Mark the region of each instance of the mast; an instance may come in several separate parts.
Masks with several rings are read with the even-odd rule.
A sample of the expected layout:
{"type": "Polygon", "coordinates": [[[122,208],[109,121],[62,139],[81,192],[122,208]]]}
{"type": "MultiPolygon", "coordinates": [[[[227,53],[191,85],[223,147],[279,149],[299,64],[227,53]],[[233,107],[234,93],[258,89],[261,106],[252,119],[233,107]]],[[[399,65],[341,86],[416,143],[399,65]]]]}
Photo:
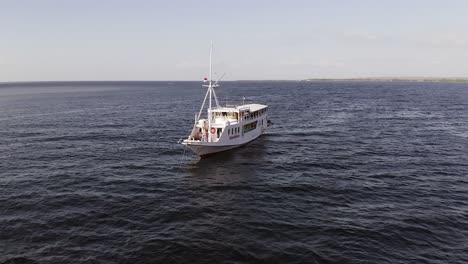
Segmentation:
{"type": "Polygon", "coordinates": [[[212,83],[212,52],[213,44],[211,40],[210,53],[209,74],[209,97],[208,124],[208,142],[211,142],[212,137],[211,134],[211,120],[212,114],[211,110],[212,106],[212,88],[213,90],[212,83]]]}
{"type": "Polygon", "coordinates": [[[211,42],[210,50],[209,75],[209,84],[207,85],[201,85],[208,88],[206,94],[199,112],[197,116],[197,121],[200,119],[201,113],[204,107],[207,97],[209,97],[208,107],[207,112],[208,110],[208,135],[209,135],[207,140],[208,142],[212,142],[211,135],[212,107],[212,97],[214,97],[216,104],[217,108],[219,105],[218,99],[215,92],[214,87],[219,87],[218,82],[221,78],[217,80],[217,81],[213,83],[212,76],[212,58],[213,42],[211,42]]]}

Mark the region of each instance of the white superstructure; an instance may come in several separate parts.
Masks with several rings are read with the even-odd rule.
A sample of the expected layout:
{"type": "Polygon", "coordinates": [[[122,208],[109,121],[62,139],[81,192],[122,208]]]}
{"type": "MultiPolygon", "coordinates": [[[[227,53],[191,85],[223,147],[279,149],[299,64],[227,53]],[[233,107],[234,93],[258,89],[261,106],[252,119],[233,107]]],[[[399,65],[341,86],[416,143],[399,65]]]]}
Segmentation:
{"type": "Polygon", "coordinates": [[[218,86],[218,81],[212,83],[211,66],[212,51],[210,49],[210,76],[208,81],[208,85],[203,85],[208,88],[202,105],[198,114],[196,114],[193,128],[189,137],[181,142],[197,154],[201,156],[207,155],[235,148],[247,143],[259,137],[268,127],[270,123],[268,119],[268,106],[260,104],[246,104],[220,107],[214,88],[218,86]],[[207,118],[200,118],[206,102],[207,97],[209,98],[208,103],[207,118]],[[215,100],[216,106],[212,108],[212,99],[215,100]]]}

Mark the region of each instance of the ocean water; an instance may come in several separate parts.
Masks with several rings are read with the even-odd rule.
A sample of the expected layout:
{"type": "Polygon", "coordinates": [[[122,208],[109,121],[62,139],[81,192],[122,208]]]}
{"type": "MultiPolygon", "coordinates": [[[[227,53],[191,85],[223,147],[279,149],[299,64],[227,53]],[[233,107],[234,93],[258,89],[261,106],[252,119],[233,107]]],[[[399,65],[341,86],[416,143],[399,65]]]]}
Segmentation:
{"type": "Polygon", "coordinates": [[[199,110],[205,91],[198,82],[69,82],[65,83],[32,83],[0,84],[0,263],[468,263],[468,84],[418,83],[351,83],[267,82],[226,82],[217,90],[221,103],[239,103],[244,95],[247,102],[268,103],[274,127],[259,139],[241,148],[202,160],[176,142],[190,133],[195,112],[199,110]]]}

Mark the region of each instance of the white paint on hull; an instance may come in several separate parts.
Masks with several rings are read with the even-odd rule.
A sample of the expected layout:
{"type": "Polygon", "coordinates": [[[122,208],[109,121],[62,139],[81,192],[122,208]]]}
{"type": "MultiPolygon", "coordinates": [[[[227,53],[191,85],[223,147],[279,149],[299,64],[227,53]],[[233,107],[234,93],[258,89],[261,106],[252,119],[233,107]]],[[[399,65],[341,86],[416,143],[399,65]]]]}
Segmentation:
{"type": "Polygon", "coordinates": [[[182,144],[186,145],[188,147],[195,153],[200,156],[203,156],[219,152],[230,150],[239,147],[248,143],[254,140],[262,134],[260,133],[253,137],[251,139],[238,144],[232,145],[221,145],[217,143],[205,142],[183,142],[182,144]]]}
{"type": "Polygon", "coordinates": [[[229,150],[234,148],[239,147],[239,145],[223,146],[212,146],[192,145],[187,145],[193,152],[200,156],[203,156],[215,153],[229,150]]]}

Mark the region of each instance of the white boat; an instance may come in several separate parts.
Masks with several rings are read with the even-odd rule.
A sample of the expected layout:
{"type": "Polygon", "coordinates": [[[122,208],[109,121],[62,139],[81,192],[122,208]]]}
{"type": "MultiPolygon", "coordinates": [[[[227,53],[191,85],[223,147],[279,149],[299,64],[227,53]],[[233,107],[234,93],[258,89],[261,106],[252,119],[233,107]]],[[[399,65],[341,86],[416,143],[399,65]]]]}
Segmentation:
{"type": "Polygon", "coordinates": [[[216,93],[214,88],[218,87],[219,79],[213,83],[212,78],[212,47],[210,50],[210,68],[209,79],[205,78],[208,84],[203,86],[208,88],[206,94],[199,112],[195,116],[195,120],[192,131],[188,138],[182,141],[183,144],[202,157],[211,154],[232,149],[241,146],[254,140],[264,133],[271,123],[268,119],[268,106],[261,104],[244,104],[244,99],[242,105],[220,106],[216,93]],[[207,118],[200,118],[205,105],[208,97],[207,118]],[[212,99],[214,99],[216,106],[212,108],[212,99]]]}

